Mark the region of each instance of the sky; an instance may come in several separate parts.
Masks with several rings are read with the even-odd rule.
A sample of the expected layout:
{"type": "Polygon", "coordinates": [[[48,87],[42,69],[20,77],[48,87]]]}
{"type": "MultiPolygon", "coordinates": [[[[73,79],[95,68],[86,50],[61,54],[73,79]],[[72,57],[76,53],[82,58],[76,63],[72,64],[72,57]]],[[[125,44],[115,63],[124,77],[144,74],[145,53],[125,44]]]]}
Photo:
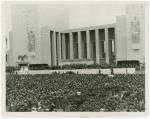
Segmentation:
{"type": "Polygon", "coordinates": [[[93,26],[107,24],[116,23],[116,16],[125,15],[125,4],[81,4],[77,4],[75,5],[67,5],[67,6],[69,9],[70,15],[69,13],[70,23],[70,28],[77,28],[82,27],[93,26]]]}
{"type": "MultiPolygon", "coordinates": [[[[116,21],[116,16],[125,15],[125,4],[64,4],[69,10],[69,17],[70,29],[84,27],[100,25],[107,24],[115,23],[116,21]]],[[[12,29],[11,16],[11,4],[7,4],[6,6],[3,6],[5,11],[4,16],[4,20],[6,35],[8,38],[9,31],[13,30],[12,29]]]]}

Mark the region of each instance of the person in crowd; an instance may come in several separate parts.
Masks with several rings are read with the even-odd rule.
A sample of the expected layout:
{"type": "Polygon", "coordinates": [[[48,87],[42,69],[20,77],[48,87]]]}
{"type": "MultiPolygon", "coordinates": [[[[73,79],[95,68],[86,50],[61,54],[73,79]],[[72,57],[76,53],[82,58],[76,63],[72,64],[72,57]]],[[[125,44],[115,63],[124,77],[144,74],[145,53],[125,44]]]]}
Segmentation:
{"type": "Polygon", "coordinates": [[[62,109],[64,111],[69,112],[93,111],[91,112],[104,111],[128,111],[126,112],[145,111],[145,74],[125,74],[127,75],[121,74],[116,75],[113,77],[105,76],[97,74],[59,74],[53,73],[55,74],[41,74],[33,75],[27,74],[29,75],[6,75],[6,100],[9,111],[14,112],[28,112],[32,111],[45,112],[54,112],[58,109],[62,109]]]}

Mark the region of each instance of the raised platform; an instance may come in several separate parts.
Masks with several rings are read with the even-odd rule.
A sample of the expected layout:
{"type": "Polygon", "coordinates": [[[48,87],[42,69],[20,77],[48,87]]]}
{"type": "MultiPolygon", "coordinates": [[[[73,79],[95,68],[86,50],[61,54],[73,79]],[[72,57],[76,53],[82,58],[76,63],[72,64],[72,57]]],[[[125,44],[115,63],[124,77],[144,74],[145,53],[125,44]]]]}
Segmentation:
{"type": "Polygon", "coordinates": [[[114,68],[113,70],[114,74],[126,74],[126,68],[114,68]]]}
{"type": "Polygon", "coordinates": [[[21,68],[20,67],[20,71],[24,71],[27,72],[28,70],[28,68],[29,62],[16,62],[21,68]]]}
{"type": "MultiPolygon", "coordinates": [[[[36,70],[22,71],[17,71],[17,74],[33,74],[31,75],[40,74],[51,74],[55,72],[58,73],[62,74],[67,72],[70,71],[71,71],[77,74],[100,74],[98,73],[105,74],[111,74],[111,69],[78,69],[76,70],[36,70]]],[[[134,74],[135,72],[135,68],[114,68],[113,70],[114,74],[134,74]]]]}

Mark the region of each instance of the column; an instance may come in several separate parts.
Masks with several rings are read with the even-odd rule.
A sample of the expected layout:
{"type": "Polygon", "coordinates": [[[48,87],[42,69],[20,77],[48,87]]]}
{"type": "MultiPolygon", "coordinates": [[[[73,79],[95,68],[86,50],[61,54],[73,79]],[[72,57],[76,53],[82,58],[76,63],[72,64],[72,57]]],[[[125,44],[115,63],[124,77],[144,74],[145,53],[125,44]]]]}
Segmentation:
{"type": "Polygon", "coordinates": [[[78,31],[78,53],[79,57],[77,58],[82,59],[82,50],[81,37],[81,33],[82,32],[78,31]]]}
{"type": "Polygon", "coordinates": [[[74,59],[73,50],[73,36],[72,31],[70,34],[69,32],[70,38],[70,59],[74,59]]]}
{"type": "MultiPolygon", "coordinates": [[[[51,47],[51,66],[55,65],[53,63],[53,62],[54,58],[53,60],[54,54],[54,45],[53,40],[54,42],[53,38],[54,40],[54,32],[49,32],[51,33],[50,37],[51,47]]],[[[42,46],[42,52],[43,56],[44,54],[43,50],[44,46],[42,46]]],[[[42,43],[43,43],[43,42],[42,41],[42,43]]],[[[44,60],[44,59],[43,58],[43,60],[44,60]]]]}
{"type": "Polygon", "coordinates": [[[57,43],[56,45],[57,36],[56,38],[56,32],[54,32],[53,45],[54,46],[53,49],[53,65],[56,66],[56,49],[57,51],[56,47],[57,43]]]}
{"type": "Polygon", "coordinates": [[[106,52],[105,50],[106,54],[106,63],[109,64],[109,46],[108,33],[108,28],[105,28],[105,43],[106,41],[105,46],[106,44],[105,48],[106,46],[106,52]]]}
{"type": "Polygon", "coordinates": [[[61,57],[61,35],[59,31],[58,34],[58,38],[57,43],[58,55],[58,65],[60,65],[61,57]]]}
{"type": "Polygon", "coordinates": [[[117,34],[116,27],[114,27],[115,33],[115,42],[114,40],[115,44],[114,42],[115,55],[115,59],[116,65],[118,60],[117,53],[118,55],[117,50],[117,34]]]}
{"type": "Polygon", "coordinates": [[[90,39],[89,30],[86,31],[86,35],[87,47],[87,59],[90,59],[91,57],[90,53],[91,55],[90,50],[90,39]]]}
{"type": "Polygon", "coordinates": [[[62,47],[63,53],[62,51],[63,55],[63,60],[66,60],[66,49],[65,45],[66,47],[65,42],[65,34],[63,32],[63,36],[62,39],[63,37],[62,42],[62,47]]]}
{"type": "Polygon", "coordinates": [[[100,54],[99,50],[100,52],[99,47],[99,36],[98,32],[99,34],[98,29],[96,29],[95,31],[96,39],[96,43],[95,41],[96,45],[96,63],[100,64],[100,58],[99,55],[100,54]]]}
{"type": "MultiPolygon", "coordinates": [[[[51,52],[52,54],[51,47],[51,35],[49,30],[49,36],[48,34],[49,42],[49,50],[50,56],[49,63],[50,67],[52,65],[51,60],[51,52]]],[[[40,46],[40,51],[42,49],[40,46]]],[[[39,43],[41,43],[40,41],[39,43]]],[[[39,52],[39,54],[40,54],[40,53],[39,52]]],[[[39,62],[40,62],[40,61],[39,60],[39,62]]]]}

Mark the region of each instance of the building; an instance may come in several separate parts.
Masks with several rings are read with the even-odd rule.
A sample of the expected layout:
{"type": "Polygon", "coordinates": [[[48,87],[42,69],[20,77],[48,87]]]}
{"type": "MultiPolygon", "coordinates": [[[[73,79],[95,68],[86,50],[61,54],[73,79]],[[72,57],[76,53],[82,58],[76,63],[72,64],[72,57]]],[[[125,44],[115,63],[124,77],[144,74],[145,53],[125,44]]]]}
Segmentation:
{"type": "Polygon", "coordinates": [[[46,13],[43,17],[37,14],[42,11],[37,12],[38,10],[36,5],[31,6],[27,9],[24,5],[24,11],[20,11],[16,9],[18,7],[12,7],[14,12],[12,15],[12,31],[10,34],[10,47],[8,51],[6,51],[7,62],[6,63],[7,66],[15,66],[16,62],[20,62],[18,59],[18,55],[27,55],[28,57],[27,61],[32,64],[39,64],[46,63],[50,66],[55,66],[73,63],[85,63],[87,64],[96,63],[100,64],[106,62],[109,64],[122,60],[138,60],[143,63],[145,59],[145,36],[144,38],[145,30],[145,19],[144,12],[145,8],[144,4],[127,4],[126,7],[126,15],[116,17],[116,23],[97,26],[85,27],[83,28],[69,29],[69,13],[67,9],[63,6],[58,6],[58,9],[54,16],[53,12],[49,8],[49,6],[47,10],[52,12],[50,14],[52,19],[46,19],[46,13]],[[17,16],[23,13],[27,13],[25,17],[21,16],[17,16]],[[32,13],[34,15],[29,15],[32,13]],[[44,22],[43,18],[44,16],[44,22]]]}
{"type": "Polygon", "coordinates": [[[11,8],[12,16],[12,31],[9,36],[9,42],[8,44],[9,48],[7,48],[6,53],[6,65],[9,66],[15,66],[18,64],[15,62],[20,62],[20,60],[18,58],[19,55],[27,55],[29,59],[25,60],[30,63],[40,63],[45,62],[42,57],[46,57],[46,54],[42,54],[43,50],[41,46],[41,45],[43,41],[40,32],[41,34],[41,27],[45,26],[49,26],[52,30],[58,30],[59,32],[69,28],[69,12],[67,8],[65,6],[57,4],[58,5],[48,5],[24,4],[19,4],[21,5],[16,4],[12,4],[11,8]],[[10,61],[11,59],[11,63],[10,61]]]}

